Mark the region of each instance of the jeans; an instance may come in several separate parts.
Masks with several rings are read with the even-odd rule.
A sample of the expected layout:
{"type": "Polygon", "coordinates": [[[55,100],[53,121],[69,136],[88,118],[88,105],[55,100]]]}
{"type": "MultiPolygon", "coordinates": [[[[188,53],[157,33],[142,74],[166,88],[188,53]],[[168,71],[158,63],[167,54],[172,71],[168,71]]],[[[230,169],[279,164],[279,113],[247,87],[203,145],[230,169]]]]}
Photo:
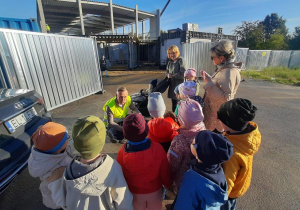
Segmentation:
{"type": "Polygon", "coordinates": [[[114,139],[121,140],[125,139],[124,138],[123,133],[124,132],[116,130],[110,127],[107,129],[107,133],[108,132],[112,135],[114,139]]]}
{"type": "MultiPolygon", "coordinates": [[[[108,76],[108,73],[106,69],[105,71],[105,75],[108,76]]],[[[101,71],[101,75],[103,76],[103,71],[101,71]]]]}

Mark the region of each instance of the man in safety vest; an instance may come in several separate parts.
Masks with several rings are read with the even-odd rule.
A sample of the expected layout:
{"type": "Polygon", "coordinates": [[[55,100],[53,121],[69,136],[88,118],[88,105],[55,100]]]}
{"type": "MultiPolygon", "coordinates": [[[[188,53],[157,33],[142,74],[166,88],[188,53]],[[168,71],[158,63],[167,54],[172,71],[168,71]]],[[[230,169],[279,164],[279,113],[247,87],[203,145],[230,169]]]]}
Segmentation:
{"type": "Polygon", "coordinates": [[[107,133],[110,138],[111,143],[125,143],[125,142],[122,129],[122,125],[123,121],[128,114],[129,109],[133,111],[133,113],[140,113],[133,103],[131,103],[131,98],[128,94],[127,88],[123,87],[119,87],[116,92],[116,96],[107,101],[103,107],[104,115],[104,122],[107,127],[107,133]]]}

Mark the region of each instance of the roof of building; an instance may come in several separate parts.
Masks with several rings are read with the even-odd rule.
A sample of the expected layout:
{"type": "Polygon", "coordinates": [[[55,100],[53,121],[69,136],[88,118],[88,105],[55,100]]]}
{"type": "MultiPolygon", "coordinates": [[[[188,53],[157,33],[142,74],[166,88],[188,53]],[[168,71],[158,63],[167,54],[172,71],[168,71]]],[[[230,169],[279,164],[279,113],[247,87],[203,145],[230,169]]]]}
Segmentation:
{"type": "MultiPolygon", "coordinates": [[[[81,24],[79,10],[78,0],[41,0],[43,8],[46,23],[50,26],[52,33],[63,33],[81,35],[81,24]]],[[[94,34],[98,34],[111,29],[110,3],[105,2],[101,2],[86,0],[81,0],[82,12],[84,23],[85,31],[86,35],[94,34]]],[[[122,6],[121,5],[113,4],[114,28],[125,26],[136,22],[135,15],[136,13],[135,8],[131,8],[122,6]]],[[[152,13],[138,10],[138,21],[145,20],[156,16],[152,13]]],[[[38,13],[38,19],[39,17],[39,11],[38,13]]]]}

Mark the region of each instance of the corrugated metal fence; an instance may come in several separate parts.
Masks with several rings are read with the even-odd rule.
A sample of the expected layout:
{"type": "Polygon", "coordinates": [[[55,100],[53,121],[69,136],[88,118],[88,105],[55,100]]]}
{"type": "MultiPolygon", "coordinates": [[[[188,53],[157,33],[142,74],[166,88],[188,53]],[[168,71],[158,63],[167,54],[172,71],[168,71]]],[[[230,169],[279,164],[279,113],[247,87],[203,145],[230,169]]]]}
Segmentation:
{"type": "Polygon", "coordinates": [[[210,58],[210,49],[212,45],[212,43],[204,43],[200,42],[198,43],[192,43],[194,44],[189,43],[183,44],[182,49],[182,55],[186,62],[186,65],[189,69],[189,67],[194,68],[197,70],[197,76],[200,76],[200,70],[204,70],[211,74],[213,73],[216,68],[210,58]]]}
{"type": "MultiPolygon", "coordinates": [[[[250,50],[247,48],[237,48],[235,61],[238,62],[243,61],[242,69],[261,70],[264,68],[271,66],[280,66],[292,68],[296,67],[300,67],[300,51],[293,51],[257,50],[250,50]]],[[[187,66],[197,69],[198,77],[201,69],[205,70],[211,74],[213,74],[215,68],[210,58],[210,48],[215,44],[213,43],[196,42],[198,43],[187,43],[183,44],[182,49],[182,57],[186,60],[187,66]]]]}
{"type": "Polygon", "coordinates": [[[95,40],[88,38],[73,37],[50,34],[35,33],[22,31],[0,29],[0,67],[2,70],[0,76],[0,87],[18,88],[27,89],[34,89],[43,96],[47,107],[50,110],[63,105],[87,96],[103,90],[102,78],[101,78],[98,53],[95,40]]]}
{"type": "MultiPolygon", "coordinates": [[[[292,68],[296,67],[300,67],[300,51],[278,50],[248,50],[248,52],[245,67],[244,69],[262,70],[263,68],[270,67],[279,66],[292,68]]],[[[237,58],[239,55],[239,51],[237,51],[237,58]]]]}

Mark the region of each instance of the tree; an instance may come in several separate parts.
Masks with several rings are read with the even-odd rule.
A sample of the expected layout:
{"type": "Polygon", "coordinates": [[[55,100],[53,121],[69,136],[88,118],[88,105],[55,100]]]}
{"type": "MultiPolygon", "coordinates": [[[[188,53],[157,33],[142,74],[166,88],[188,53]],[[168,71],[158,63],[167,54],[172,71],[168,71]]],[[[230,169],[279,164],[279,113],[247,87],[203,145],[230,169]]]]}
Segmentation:
{"type": "Polygon", "coordinates": [[[287,36],[288,32],[288,30],[285,24],[286,24],[286,20],[281,16],[280,18],[277,13],[271,13],[271,15],[267,15],[264,20],[259,23],[259,24],[263,26],[264,30],[265,39],[267,40],[271,38],[271,36],[275,34],[275,33],[280,34],[281,34],[285,37],[287,36]]]}
{"type": "Polygon", "coordinates": [[[284,50],[288,48],[288,44],[285,42],[285,38],[284,35],[278,32],[278,33],[273,34],[267,41],[262,43],[260,47],[261,49],[276,50],[284,50]]]}
{"type": "Polygon", "coordinates": [[[295,27],[295,33],[294,31],[293,36],[290,37],[289,42],[289,49],[294,50],[300,50],[300,26],[296,26],[298,27],[295,27]]]}
{"type": "Polygon", "coordinates": [[[242,26],[237,26],[235,30],[234,29],[234,33],[239,39],[238,46],[241,47],[246,47],[252,49],[260,49],[260,47],[259,47],[264,40],[264,34],[263,27],[260,25],[258,20],[253,22],[249,21],[244,21],[242,22],[242,26]]]}
{"type": "Polygon", "coordinates": [[[255,22],[247,21],[242,21],[242,26],[237,26],[235,30],[234,31],[234,35],[238,36],[239,41],[238,43],[239,47],[246,47],[250,48],[249,44],[249,40],[252,36],[253,31],[255,31],[257,29],[259,21],[253,21],[255,22]]]}
{"type": "MultiPolygon", "coordinates": [[[[255,22],[247,21],[243,21],[241,26],[237,26],[233,33],[238,36],[239,40],[238,47],[247,47],[250,49],[267,49],[280,50],[287,49],[288,45],[287,46],[288,38],[288,30],[285,25],[286,21],[283,17],[279,17],[277,13],[272,13],[271,15],[267,15],[263,21],[253,21],[255,22]]],[[[300,32],[300,27],[298,31],[300,32]]]]}
{"type": "Polygon", "coordinates": [[[264,32],[262,26],[258,25],[257,28],[250,32],[249,36],[246,42],[247,43],[247,47],[250,49],[256,50],[263,49],[262,46],[265,41],[264,34],[264,32]]]}

